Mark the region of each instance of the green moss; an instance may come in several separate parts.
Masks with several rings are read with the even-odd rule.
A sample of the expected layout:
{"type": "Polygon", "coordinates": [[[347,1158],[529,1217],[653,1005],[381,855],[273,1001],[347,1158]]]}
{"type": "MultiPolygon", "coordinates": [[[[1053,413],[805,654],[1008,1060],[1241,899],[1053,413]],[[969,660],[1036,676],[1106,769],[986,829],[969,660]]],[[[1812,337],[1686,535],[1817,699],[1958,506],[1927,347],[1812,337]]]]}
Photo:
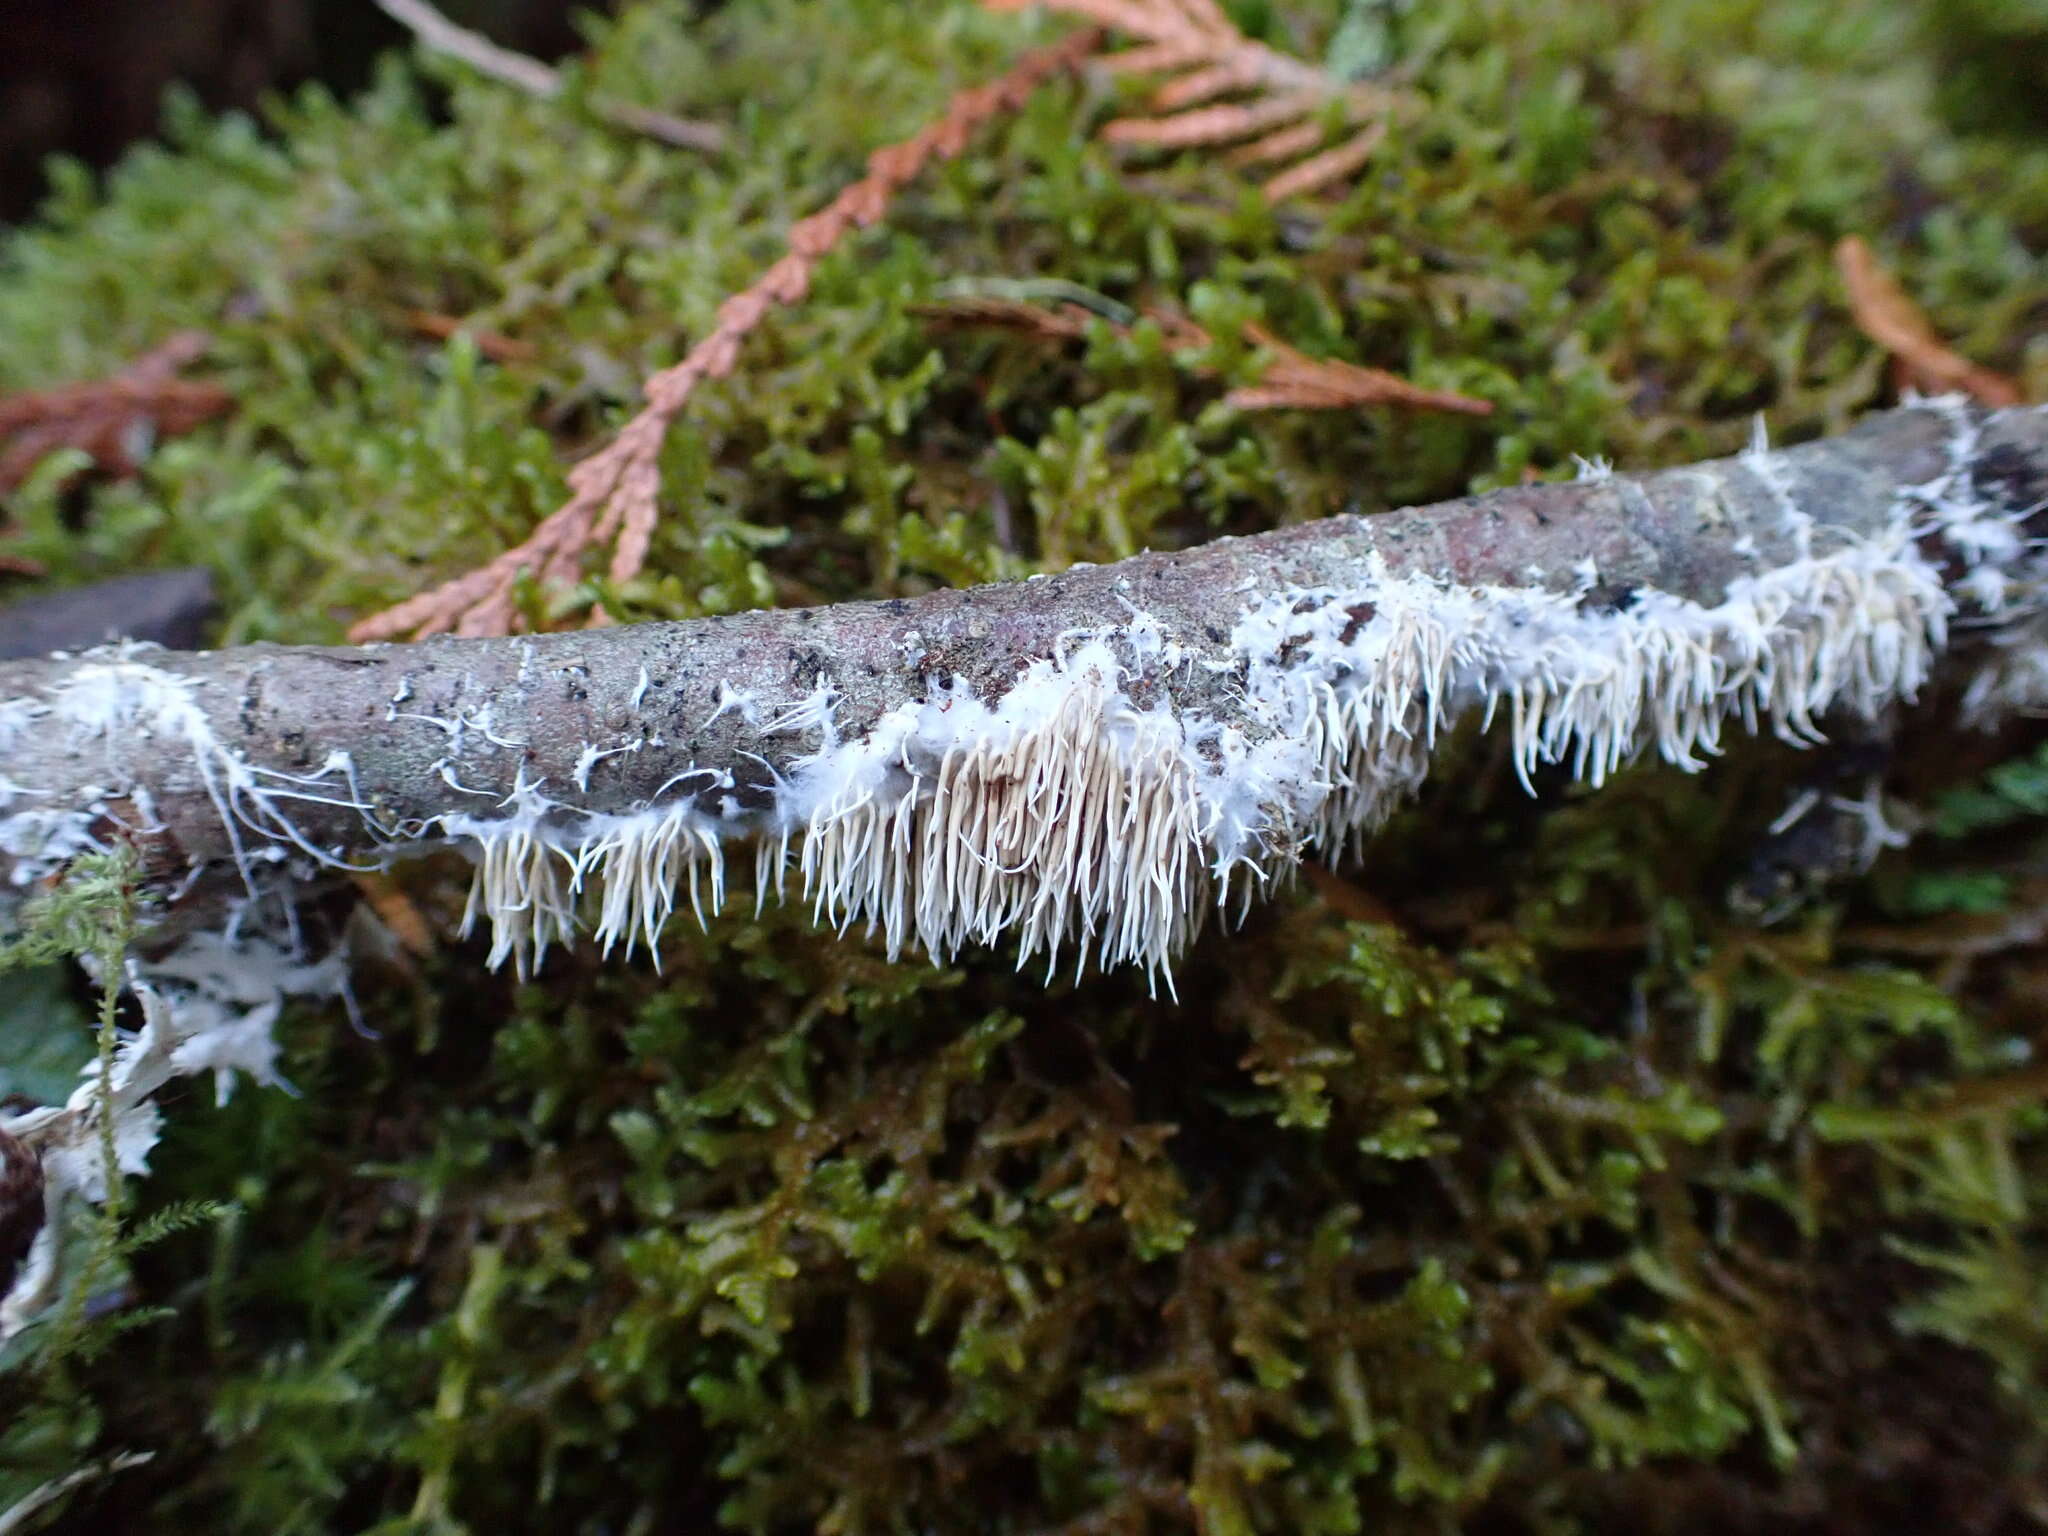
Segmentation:
{"type": "MultiPolygon", "coordinates": [[[[2048,1445],[2043,1099],[2031,939],[1930,958],[1897,942],[1975,942],[2022,910],[2043,801],[2035,739],[1960,753],[1937,712],[1894,762],[1943,835],[1761,928],[1726,900],[1812,760],[1751,745],[1696,779],[1644,769],[1593,795],[1526,799],[1481,741],[1346,874],[1395,924],[1348,922],[1346,892],[1288,894],[1196,948],[1169,1005],[1126,976],[1014,977],[1000,955],[935,971],[775,912],[671,936],[660,969],[563,959],[531,986],[483,977],[477,947],[358,975],[374,1041],[314,1011],[288,1018],[286,1074],[302,1091],[177,1105],[118,1262],[138,1305],[99,1348],[36,1364],[5,1443],[14,1495],[93,1456],[156,1453],[71,1495],[76,1518],[251,1530],[649,1529],[1398,1531],[1594,1529],[1656,1509],[1671,1529],[1798,1528],[1816,1509],[1873,1529],[2016,1511],[2048,1445]]],[[[809,302],[773,318],[674,432],[649,575],[604,602],[630,618],[903,593],[1564,473],[1574,452],[1646,467],[1733,449],[1762,409],[1781,435],[1831,430],[1883,397],[1883,359],[1849,324],[1828,259],[1837,236],[1868,235],[1964,352],[2048,384],[2048,139],[1950,118],[1929,3],[1357,3],[1233,8],[1278,47],[1410,72],[1437,104],[1343,194],[1274,211],[1219,157],[1117,157],[1086,137],[1138,85],[1057,85],[824,264],[809,302]],[[1220,400],[1256,370],[1247,319],[1300,345],[1492,399],[1492,418],[1238,414],[1220,400]],[[1176,355],[1148,323],[1066,344],[936,328],[919,306],[1023,282],[1119,313],[1162,302],[1197,318],[1215,347],[1176,355]]],[[[602,22],[564,100],[533,102],[441,61],[391,62],[355,102],[307,91],[249,123],[171,102],[165,146],[134,153],[104,183],[65,167],[39,222],[0,239],[0,388],[104,373],[178,325],[208,326],[237,415],[171,444],[68,520],[52,463],[8,507],[61,583],[148,564],[207,563],[229,594],[221,640],[312,640],[514,541],[564,495],[564,473],[866,154],[1054,28],[1047,22],[869,0],[758,0],[708,10],[652,3],[602,22]],[[731,122],[736,150],[705,159],[620,135],[583,112],[584,89],[731,122]],[[465,317],[534,348],[508,363],[409,331],[415,308],[465,317]]],[[[84,1042],[84,1019],[48,970],[45,1005],[84,1042]]],[[[452,872],[425,868],[414,892],[444,913],[452,872]]]]}

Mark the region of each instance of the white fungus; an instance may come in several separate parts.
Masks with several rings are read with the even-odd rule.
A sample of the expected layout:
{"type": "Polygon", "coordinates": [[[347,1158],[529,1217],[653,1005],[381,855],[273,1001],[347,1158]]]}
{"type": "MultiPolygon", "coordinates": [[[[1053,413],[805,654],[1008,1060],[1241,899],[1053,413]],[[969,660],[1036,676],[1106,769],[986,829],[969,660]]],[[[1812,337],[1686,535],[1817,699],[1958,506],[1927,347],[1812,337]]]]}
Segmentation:
{"type": "MultiPolygon", "coordinates": [[[[141,646],[93,652],[40,697],[0,702],[0,751],[29,731],[62,730],[81,753],[106,745],[105,784],[123,783],[113,744],[138,732],[185,758],[219,815],[253,896],[259,861],[286,854],[334,867],[341,858],[300,833],[292,806],[311,800],[361,816],[384,858],[423,843],[460,843],[477,864],[465,923],[491,926],[491,964],[532,965],[590,921],[601,949],[649,947],[683,901],[701,923],[724,905],[734,846],[751,845],[757,903],[794,885],[823,922],[875,932],[892,956],[916,946],[940,961],[971,945],[1009,943],[1022,963],[1136,965],[1160,980],[1209,915],[1289,869],[1305,846],[1337,847],[1372,830],[1420,784],[1441,736],[1461,720],[1504,721],[1522,781],[1551,766],[1593,785],[1644,754],[1693,770],[1719,750],[1727,724],[1811,744],[1830,710],[1871,717],[1918,693],[1955,624],[1995,624],[1987,665],[1965,702],[1982,716],[2048,706],[2048,627],[2025,509],[1988,508],[1968,478],[1982,425],[1964,407],[1936,402],[1953,423],[1948,471],[1900,493],[1888,528],[1860,539],[1811,518],[1761,439],[1737,461],[1776,504],[1795,559],[1736,579],[1712,606],[1647,588],[1608,604],[1589,565],[1570,588],[1468,585],[1371,566],[1351,586],[1240,592],[1224,645],[1185,653],[1164,624],[1126,600],[1119,621],[1065,637],[992,698],[953,678],[856,725],[827,673],[798,698],[777,700],[725,683],[705,724],[729,715],[761,744],[745,771],[680,761],[641,807],[598,812],[574,803],[612,757],[665,749],[644,727],[585,744],[562,785],[514,768],[511,789],[456,757],[523,747],[496,729],[488,706],[444,717],[404,712],[410,679],[389,698],[387,722],[442,731],[447,752],[431,767],[473,803],[402,828],[377,823],[343,750],[306,775],[259,768],[217,740],[187,678],[152,665],[141,646]],[[1228,697],[1227,711],[1176,703],[1170,681],[1206,668],[1209,682],[1178,697],[1228,697]],[[1937,569],[1923,544],[1959,567],[1937,569]]],[[[172,1076],[211,1070],[223,1095],[238,1075],[275,1080],[270,1024],[288,994],[338,990],[338,962],[310,966],[278,939],[201,936],[130,978],[148,1020],[118,1055],[110,1094],[91,1081],[66,1104],[3,1122],[42,1150],[53,1189],[103,1191],[95,1105],[112,1103],[122,1166],[140,1166],[156,1133],[149,1095],[172,1076]]],[[[147,819],[147,799],[118,787],[49,804],[46,791],[0,779],[0,842],[20,880],[36,880],[95,843],[110,800],[147,819]]],[[[1873,849],[1899,836],[1870,797],[1855,803],[1873,849]]],[[[643,668],[626,704],[635,716],[655,682],[643,668]]],[[[928,656],[922,636],[904,633],[905,661],[928,656]]]]}
{"type": "MultiPolygon", "coordinates": [[[[1547,765],[1594,785],[1646,752],[1689,771],[1717,752],[1729,721],[1798,744],[1816,743],[1829,710],[1869,718],[1919,692],[1963,604],[2008,624],[2035,607],[2020,511],[1988,511],[1968,481],[1982,426],[1959,401],[1929,402],[1953,424],[1946,473],[1901,492],[1889,527],[1867,540],[1819,524],[1803,509],[1761,433],[1737,462],[1765,488],[1800,556],[1734,581],[1713,606],[1646,589],[1616,607],[1588,601],[1600,577],[1588,562],[1573,587],[1471,586],[1373,568],[1357,586],[1247,594],[1222,657],[1184,657],[1156,621],[1124,599],[1125,621],[1068,637],[991,703],[956,678],[890,710],[861,732],[842,731],[830,677],[780,707],[725,686],[713,719],[732,710],[763,737],[801,736],[816,744],[771,776],[769,809],[741,815],[690,767],[669,781],[683,793],[630,814],[588,813],[523,783],[498,811],[446,817],[439,830],[474,847],[480,864],[470,915],[494,927],[493,959],[526,962],[575,934],[582,893],[595,891],[599,944],[653,942],[684,891],[699,919],[722,904],[728,843],[755,839],[758,891],[782,892],[789,868],[821,920],[876,932],[893,956],[914,944],[941,961],[968,945],[1007,941],[1023,961],[1134,964],[1161,978],[1213,908],[1288,868],[1306,845],[1336,846],[1367,833],[1420,784],[1439,736],[1459,720],[1505,718],[1522,782],[1547,765]],[[1238,681],[1229,718],[1135,700],[1131,684],[1195,665],[1238,681]],[[1930,534],[1967,568],[1959,581],[1921,553],[1930,534]]],[[[1981,713],[2048,701],[2048,643],[2023,621],[1971,697],[1981,713]]],[[[600,749],[587,746],[579,786],[600,749]]]]}

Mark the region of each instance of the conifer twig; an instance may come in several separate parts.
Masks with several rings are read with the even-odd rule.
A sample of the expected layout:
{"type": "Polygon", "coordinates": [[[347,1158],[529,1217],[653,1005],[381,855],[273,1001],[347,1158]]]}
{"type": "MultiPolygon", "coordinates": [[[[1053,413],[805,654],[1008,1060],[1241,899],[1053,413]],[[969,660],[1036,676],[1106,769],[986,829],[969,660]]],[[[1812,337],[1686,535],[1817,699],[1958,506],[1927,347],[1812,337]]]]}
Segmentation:
{"type": "Polygon", "coordinates": [[[108,378],[0,397],[0,494],[16,488],[43,457],[65,447],[84,449],[103,471],[121,478],[134,473],[142,449],[150,439],[184,434],[233,408],[234,398],[217,383],[179,378],[179,372],[206,353],[212,339],[200,330],[174,334],[108,378]]]}
{"type": "Polygon", "coordinates": [[[1008,13],[1039,4],[1133,40],[1135,46],[1104,56],[1102,63],[1116,72],[1171,76],[1153,92],[1151,113],[1112,120],[1101,133],[1111,143],[1158,148],[1235,147],[1231,159],[1245,165],[1296,162],[1266,179],[1261,191],[1270,203],[1308,195],[1354,176],[1383,141],[1389,118],[1415,110],[1420,99],[1410,92],[1367,81],[1346,80],[1246,36],[1213,0],[983,0],[988,9],[1008,13]],[[1339,142],[1323,150],[1331,113],[1349,130],[1339,142]]]}
{"type": "MultiPolygon", "coordinates": [[[[486,76],[545,100],[560,95],[564,82],[561,73],[543,62],[496,45],[482,35],[451,22],[426,0],[375,0],[380,9],[411,32],[424,47],[459,59],[486,76]]],[[[713,153],[725,148],[726,130],[715,124],[688,119],[607,97],[592,98],[589,109],[608,122],[675,147],[713,153]]]]}
{"type": "Polygon", "coordinates": [[[1350,409],[1373,404],[1390,404],[1406,408],[1483,416],[1493,412],[1492,402],[1450,391],[1426,390],[1391,372],[1334,359],[1315,359],[1286,344],[1258,325],[1247,325],[1247,335],[1273,357],[1259,383],[1230,390],[1225,401],[1243,410],[1287,408],[1308,409],[1350,409]]]}
{"type": "MultiPolygon", "coordinates": [[[[1391,372],[1334,359],[1315,359],[1282,341],[1263,327],[1250,323],[1244,334],[1271,356],[1257,383],[1229,390],[1224,400],[1239,410],[1335,410],[1387,404],[1409,409],[1485,416],[1493,411],[1492,402],[1454,392],[1427,390],[1391,372]]],[[[1130,326],[1098,315],[1070,301],[1055,309],[1004,297],[975,295],[924,307],[922,312],[939,323],[1009,329],[1048,339],[1080,339],[1093,323],[1106,323],[1119,334],[1128,334],[1130,326]]],[[[1160,328],[1169,349],[1187,352],[1212,345],[1208,331],[1181,314],[1155,307],[1144,312],[1160,328]]]]}
{"type": "Polygon", "coordinates": [[[616,584],[632,580],[642,568],[658,517],[659,455],[668,429],[700,383],[732,373],[743,341],[774,308],[798,304],[807,293],[819,261],[850,234],[878,222],[897,193],[930,163],[957,157],[984,123],[1018,109],[1042,83],[1079,65],[1096,47],[1098,35],[1085,31],[1025,57],[999,80],[957,92],[940,118],[908,139],[872,153],[864,177],[842,190],[825,208],[791,226],[787,252],[750,286],[721,303],[712,327],[676,365],[650,376],[644,388],[648,404],[605,446],[570,471],[571,498],[520,544],[468,574],[356,624],[350,638],[360,641],[455,631],[470,636],[509,634],[516,626],[515,585],[524,572],[550,587],[573,583],[585,549],[615,539],[609,575],[616,584]]]}

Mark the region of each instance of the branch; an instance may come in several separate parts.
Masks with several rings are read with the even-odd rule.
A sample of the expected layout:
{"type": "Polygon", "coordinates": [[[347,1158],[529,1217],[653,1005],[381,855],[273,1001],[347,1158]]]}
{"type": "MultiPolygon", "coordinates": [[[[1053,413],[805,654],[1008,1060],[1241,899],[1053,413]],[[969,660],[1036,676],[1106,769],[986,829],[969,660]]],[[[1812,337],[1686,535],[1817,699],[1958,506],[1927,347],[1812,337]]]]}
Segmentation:
{"type": "Polygon", "coordinates": [[[1985,716],[2048,702],[2048,646],[2037,526],[2048,507],[2048,408],[1992,412],[1950,398],[1874,417],[1843,437],[1636,477],[1603,473],[1370,518],[1346,517],[1041,578],[904,600],[549,635],[348,648],[264,647],[192,655],[114,650],[0,666],[0,890],[47,882],[80,850],[120,839],[139,848],[155,895],[172,914],[207,893],[266,890],[455,843],[478,862],[471,914],[494,927],[493,961],[532,962],[591,916],[602,945],[652,943],[677,902],[716,909],[735,848],[751,847],[762,893],[796,884],[827,921],[878,928],[891,953],[915,944],[937,956],[998,939],[1055,964],[1063,956],[1164,970],[1210,912],[1286,869],[1304,847],[1362,836],[1423,779],[1436,740],[1467,716],[1504,719],[1523,778],[1552,763],[1591,783],[1642,753],[1691,769],[1717,749],[1724,723],[1812,742],[1830,709],[1871,717],[1915,696],[1944,652],[1968,650],[1971,705],[1985,716]]]}
{"type": "MultiPolygon", "coordinates": [[[[564,84],[560,71],[529,57],[500,47],[482,35],[454,24],[425,0],[375,0],[387,15],[410,30],[423,47],[460,59],[484,75],[546,100],[560,94],[564,84]]],[[[604,96],[589,101],[590,110],[610,123],[678,147],[716,153],[726,147],[726,131],[714,124],[682,118],[604,96]]]]}

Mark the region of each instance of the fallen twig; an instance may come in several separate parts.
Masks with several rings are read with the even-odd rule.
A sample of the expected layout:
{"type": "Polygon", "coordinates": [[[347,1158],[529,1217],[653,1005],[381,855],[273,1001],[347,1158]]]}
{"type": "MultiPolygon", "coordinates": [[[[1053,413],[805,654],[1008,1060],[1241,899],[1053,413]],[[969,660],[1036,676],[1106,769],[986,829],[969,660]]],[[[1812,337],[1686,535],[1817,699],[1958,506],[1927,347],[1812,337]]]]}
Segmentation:
{"type": "Polygon", "coordinates": [[[1435,739],[1461,716],[1502,716],[1525,778],[1547,763],[1594,782],[1641,752],[1695,767],[1731,721],[1810,741],[1830,708],[1870,717],[1915,694],[1955,635],[1970,648],[1973,704],[1986,717],[2048,703],[2047,562],[2033,530],[2048,512],[2048,408],[1984,414],[1952,399],[1875,417],[1848,436],[1639,477],[1611,473],[1368,518],[1347,517],[1017,583],[873,603],[541,636],[346,649],[262,648],[205,655],[104,655],[0,667],[0,892],[25,889],[109,837],[138,840],[169,883],[198,895],[458,841],[480,860],[474,915],[495,925],[498,956],[533,956],[576,930],[579,888],[600,889],[605,942],[650,941],[676,900],[718,904],[730,845],[751,840],[763,889],[780,890],[788,861],[823,913],[941,953],[1008,934],[1025,950],[1163,967],[1224,896],[1376,824],[1425,774],[1435,739]]]}
{"type": "MultiPolygon", "coordinates": [[[[558,96],[565,85],[560,72],[537,60],[496,45],[482,35],[452,23],[425,0],[375,0],[382,10],[413,33],[423,46],[462,60],[480,73],[543,99],[558,96]]],[[[590,111],[612,124],[680,148],[714,153],[726,147],[727,133],[718,125],[679,117],[600,95],[589,100],[590,111]]]]}

